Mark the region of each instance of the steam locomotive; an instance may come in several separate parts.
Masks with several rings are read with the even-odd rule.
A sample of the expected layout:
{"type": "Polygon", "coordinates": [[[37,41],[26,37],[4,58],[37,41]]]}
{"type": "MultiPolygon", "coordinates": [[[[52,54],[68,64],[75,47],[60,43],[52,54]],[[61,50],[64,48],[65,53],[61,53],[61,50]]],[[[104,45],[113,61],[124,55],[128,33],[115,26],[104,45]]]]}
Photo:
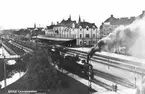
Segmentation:
{"type": "Polygon", "coordinates": [[[51,52],[51,57],[54,64],[57,65],[59,69],[63,70],[64,69],[68,71],[81,77],[89,80],[90,78],[92,79],[94,78],[93,67],[92,65],[86,62],[86,60],[82,60],[78,57],[80,56],[76,54],[71,55],[66,53],[67,51],[67,49],[65,47],[61,46],[57,47],[59,46],[56,47],[56,45],[54,49],[53,47],[50,52],[51,52]]]}

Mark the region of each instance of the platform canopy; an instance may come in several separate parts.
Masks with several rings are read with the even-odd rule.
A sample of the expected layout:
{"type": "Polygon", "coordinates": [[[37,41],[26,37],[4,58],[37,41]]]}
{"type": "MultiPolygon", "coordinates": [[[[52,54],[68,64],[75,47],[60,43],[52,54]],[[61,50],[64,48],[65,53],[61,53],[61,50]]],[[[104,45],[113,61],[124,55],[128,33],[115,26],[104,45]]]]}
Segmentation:
{"type": "Polygon", "coordinates": [[[76,45],[76,39],[68,38],[52,37],[42,36],[34,36],[31,38],[35,39],[39,39],[41,41],[46,42],[50,44],[58,44],[66,46],[71,46],[76,45]]]}
{"type": "Polygon", "coordinates": [[[65,38],[53,37],[41,36],[34,36],[31,38],[43,39],[55,41],[70,41],[75,39],[69,38],[65,38]]]}

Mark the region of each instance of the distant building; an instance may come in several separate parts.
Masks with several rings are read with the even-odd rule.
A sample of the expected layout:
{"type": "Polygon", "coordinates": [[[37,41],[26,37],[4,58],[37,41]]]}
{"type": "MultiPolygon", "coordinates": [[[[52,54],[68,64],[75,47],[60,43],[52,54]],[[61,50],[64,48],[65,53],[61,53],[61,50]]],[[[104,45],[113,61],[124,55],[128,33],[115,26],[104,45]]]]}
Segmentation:
{"type": "Polygon", "coordinates": [[[35,23],[34,26],[35,27],[28,27],[27,30],[29,30],[31,34],[31,35],[35,35],[44,34],[46,32],[42,32],[46,30],[44,28],[39,26],[38,28],[35,23]]]}
{"type": "Polygon", "coordinates": [[[124,25],[124,26],[128,25],[132,23],[136,20],[139,19],[143,19],[141,18],[145,17],[145,11],[141,11],[143,12],[138,16],[136,17],[132,17],[128,18],[130,17],[116,18],[112,15],[107,19],[104,21],[100,27],[100,35],[101,37],[105,37],[106,36],[116,28],[119,26],[124,25]]]}
{"type": "Polygon", "coordinates": [[[49,37],[53,37],[68,38],[77,39],[77,44],[75,45],[82,46],[91,46],[95,43],[96,43],[98,36],[98,30],[97,26],[93,23],[91,23],[83,21],[82,23],[80,15],[79,17],[78,24],[76,21],[72,21],[71,18],[71,16],[66,20],[63,19],[60,23],[58,21],[56,25],[53,24],[49,26],[47,26],[47,30],[45,31],[45,35],[49,37]]]}
{"type": "Polygon", "coordinates": [[[115,18],[112,14],[109,18],[104,21],[100,27],[100,36],[103,37],[107,36],[108,34],[114,31],[114,29],[118,27],[119,26],[124,25],[125,26],[130,24],[137,18],[135,17],[129,17],[131,18],[126,17],[120,18],[115,18]]]}

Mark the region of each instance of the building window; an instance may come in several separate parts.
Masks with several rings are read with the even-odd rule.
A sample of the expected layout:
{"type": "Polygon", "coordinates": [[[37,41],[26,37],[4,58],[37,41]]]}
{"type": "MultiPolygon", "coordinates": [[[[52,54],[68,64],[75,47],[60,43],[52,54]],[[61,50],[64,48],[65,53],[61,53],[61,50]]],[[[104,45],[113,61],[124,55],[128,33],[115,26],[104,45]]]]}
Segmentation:
{"type": "Polygon", "coordinates": [[[89,34],[86,34],[86,38],[89,38],[89,34]]]}
{"type": "Polygon", "coordinates": [[[94,25],[93,28],[94,31],[96,29],[94,25]]]}
{"type": "Polygon", "coordinates": [[[89,41],[89,45],[91,45],[91,41],[89,41]]]}
{"type": "Polygon", "coordinates": [[[82,34],[80,34],[80,38],[82,38],[82,34]]]}
{"type": "Polygon", "coordinates": [[[80,41],[80,45],[82,45],[82,41],[80,41]]]}
{"type": "Polygon", "coordinates": [[[83,45],[87,45],[87,41],[84,41],[83,45]]]}
{"type": "Polygon", "coordinates": [[[55,33],[58,34],[59,33],[58,30],[55,30],[55,33]]]}
{"type": "Polygon", "coordinates": [[[86,30],[88,31],[89,29],[87,26],[86,30]]]}
{"type": "Polygon", "coordinates": [[[93,34],[93,37],[95,37],[95,34],[93,34]]]}

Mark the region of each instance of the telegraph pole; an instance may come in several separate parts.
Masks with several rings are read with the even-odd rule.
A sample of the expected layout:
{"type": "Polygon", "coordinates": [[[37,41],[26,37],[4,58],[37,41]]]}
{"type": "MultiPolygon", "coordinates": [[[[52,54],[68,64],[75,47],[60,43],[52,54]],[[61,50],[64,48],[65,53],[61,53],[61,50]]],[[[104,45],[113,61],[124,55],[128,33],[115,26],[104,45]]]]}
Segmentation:
{"type": "Polygon", "coordinates": [[[137,81],[136,77],[137,79],[136,75],[137,77],[136,71],[136,67],[134,67],[134,74],[135,86],[136,88],[136,79],[137,81]]]}
{"type": "Polygon", "coordinates": [[[88,69],[87,76],[88,74],[88,81],[89,85],[88,83],[89,87],[88,88],[89,94],[92,94],[91,89],[92,91],[92,85],[91,81],[94,77],[93,74],[94,76],[93,71],[93,67],[89,61],[87,61],[88,69]]]}
{"type": "Polygon", "coordinates": [[[5,93],[7,89],[6,88],[7,84],[6,83],[6,63],[5,65],[6,61],[4,53],[3,42],[3,38],[2,41],[2,55],[4,58],[4,83],[5,93]]]}
{"type": "Polygon", "coordinates": [[[82,47],[84,47],[84,30],[82,28],[83,32],[82,37],[83,40],[82,47]]]}

